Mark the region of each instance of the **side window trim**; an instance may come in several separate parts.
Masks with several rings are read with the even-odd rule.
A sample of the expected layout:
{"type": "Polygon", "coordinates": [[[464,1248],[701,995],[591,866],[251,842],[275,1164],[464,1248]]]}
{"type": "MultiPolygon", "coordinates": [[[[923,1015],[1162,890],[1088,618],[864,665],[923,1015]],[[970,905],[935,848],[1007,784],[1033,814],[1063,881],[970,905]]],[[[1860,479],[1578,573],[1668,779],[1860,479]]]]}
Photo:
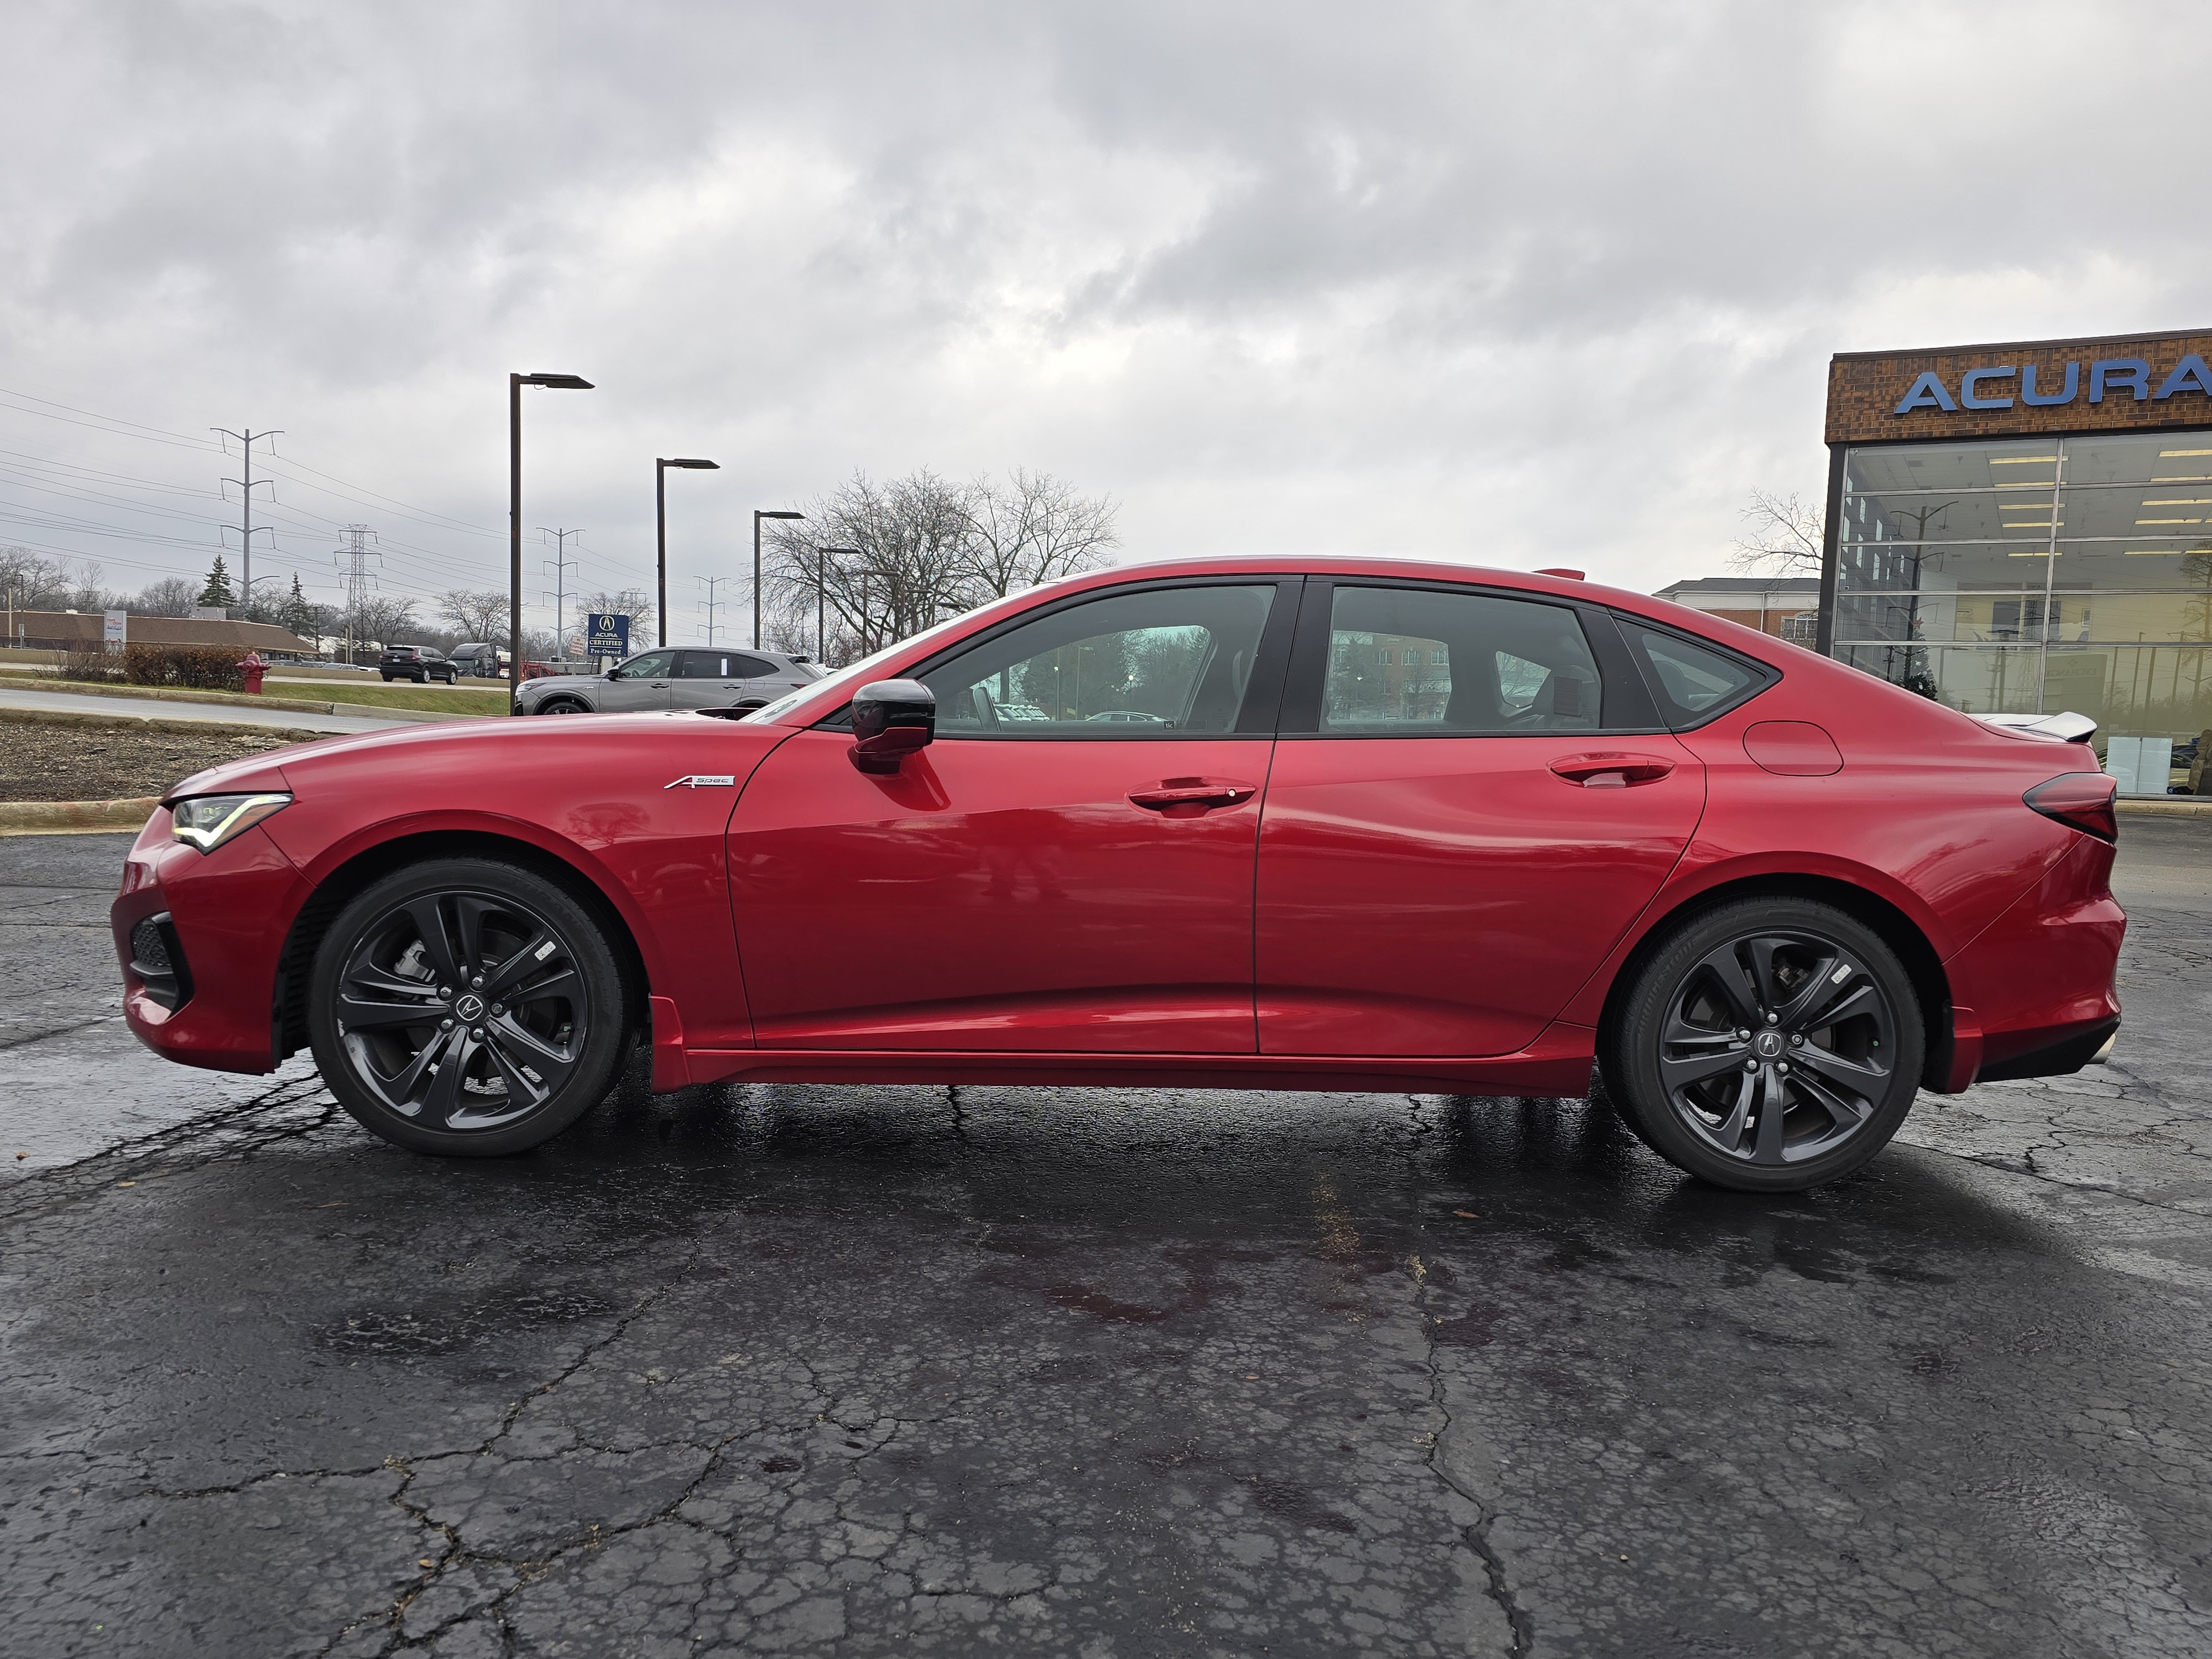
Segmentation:
{"type": "MultiPolygon", "coordinates": [[[[1050,739],[1011,734],[960,732],[957,741],[1189,741],[1273,735],[1282,690],[1292,629],[1299,611],[1298,593],[1306,579],[1297,575],[1260,572],[1155,580],[1088,590],[1024,611],[981,632],[967,635],[902,672],[900,678],[921,679],[961,655],[1019,628],[1083,604],[1132,594],[1207,586],[1273,586],[1275,591],[1237,720],[1228,732],[1201,732],[1106,726],[1096,732],[1055,732],[1050,739]]],[[[846,731],[851,728],[849,701],[813,724],[812,730],[846,731]]]]}
{"type": "MultiPolygon", "coordinates": [[[[1602,698],[1598,727],[1588,735],[1657,734],[1669,730],[1634,658],[1604,606],[1481,584],[1316,576],[1307,579],[1284,697],[1280,735],[1318,741],[1373,740],[1375,733],[1325,732],[1319,728],[1329,658],[1334,590],[1337,587],[1379,587],[1462,594],[1547,605],[1574,612],[1600,671],[1602,698]]],[[[1441,731],[1392,732],[1391,738],[1478,740],[1511,734],[1441,731]]]]}

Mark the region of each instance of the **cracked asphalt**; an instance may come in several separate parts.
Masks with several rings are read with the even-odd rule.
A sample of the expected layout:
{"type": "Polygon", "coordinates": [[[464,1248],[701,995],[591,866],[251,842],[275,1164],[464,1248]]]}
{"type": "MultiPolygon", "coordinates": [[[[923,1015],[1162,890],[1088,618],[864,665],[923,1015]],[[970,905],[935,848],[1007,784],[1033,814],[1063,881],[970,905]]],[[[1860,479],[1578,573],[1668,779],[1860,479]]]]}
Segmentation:
{"type": "Polygon", "coordinates": [[[103,915],[127,836],[0,840],[0,1650],[10,1655],[1133,1655],[2155,1656],[2212,1653],[2212,1120],[2203,1052],[2212,994],[2212,824],[2128,818],[2118,886],[2133,912],[2115,1060],[2074,1078],[1923,1099],[1899,1142],[1864,1175],[1804,1198],[1729,1195],[1683,1181],[1632,1142],[1602,1105],[1510,1099],[1018,1089],[714,1088],[654,1100],[633,1082],[569,1135],[521,1159],[442,1164],[384,1147],[335,1110],[302,1056],[272,1079],[223,1078],[156,1062],[123,1033],[103,915]]]}

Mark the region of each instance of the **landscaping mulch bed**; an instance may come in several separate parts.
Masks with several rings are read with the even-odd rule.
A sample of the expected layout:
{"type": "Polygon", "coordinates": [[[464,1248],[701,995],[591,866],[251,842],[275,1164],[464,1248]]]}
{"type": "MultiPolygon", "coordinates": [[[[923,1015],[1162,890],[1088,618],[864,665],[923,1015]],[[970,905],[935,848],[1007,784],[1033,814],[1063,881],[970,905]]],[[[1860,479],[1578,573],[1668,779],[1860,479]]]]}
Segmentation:
{"type": "Polygon", "coordinates": [[[285,746],[295,739],[284,735],[238,735],[228,732],[195,733],[8,722],[0,724],[0,801],[76,801],[159,797],[181,779],[213,764],[285,746]]]}

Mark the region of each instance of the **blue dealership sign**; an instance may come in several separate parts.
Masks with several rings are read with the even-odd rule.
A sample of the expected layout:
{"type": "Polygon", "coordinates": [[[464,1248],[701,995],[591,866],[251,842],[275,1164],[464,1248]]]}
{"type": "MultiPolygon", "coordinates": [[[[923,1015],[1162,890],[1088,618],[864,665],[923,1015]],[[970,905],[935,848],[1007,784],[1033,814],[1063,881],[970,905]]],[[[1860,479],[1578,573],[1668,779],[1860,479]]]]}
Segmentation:
{"type": "Polygon", "coordinates": [[[628,638],[630,619],[628,615],[611,613],[592,613],[588,616],[586,625],[586,654],[593,658],[608,657],[620,659],[629,655],[628,638]]]}

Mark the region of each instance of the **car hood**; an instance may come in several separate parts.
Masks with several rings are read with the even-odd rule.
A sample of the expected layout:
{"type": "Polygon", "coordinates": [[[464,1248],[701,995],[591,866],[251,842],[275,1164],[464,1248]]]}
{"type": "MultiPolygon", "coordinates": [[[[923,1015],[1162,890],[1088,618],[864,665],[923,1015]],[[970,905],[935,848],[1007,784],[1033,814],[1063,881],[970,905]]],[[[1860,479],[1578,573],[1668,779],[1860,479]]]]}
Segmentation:
{"type": "Polygon", "coordinates": [[[524,682],[520,690],[526,695],[552,690],[580,690],[594,687],[604,687],[609,684],[604,675],[571,674],[538,677],[524,682]]]}

